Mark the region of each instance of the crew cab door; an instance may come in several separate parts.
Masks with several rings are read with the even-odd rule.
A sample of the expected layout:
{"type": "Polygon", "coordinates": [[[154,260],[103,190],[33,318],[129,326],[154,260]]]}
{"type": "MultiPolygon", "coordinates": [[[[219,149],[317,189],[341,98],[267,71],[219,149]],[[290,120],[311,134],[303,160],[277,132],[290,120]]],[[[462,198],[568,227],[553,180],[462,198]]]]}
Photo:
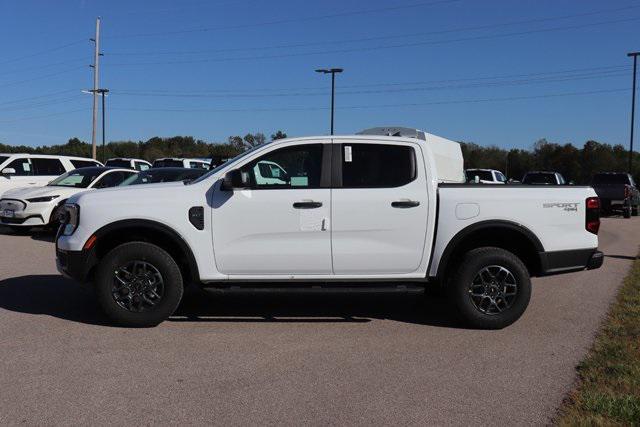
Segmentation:
{"type": "Polygon", "coordinates": [[[349,275],[398,274],[415,272],[419,267],[424,253],[428,211],[428,201],[427,182],[422,152],[418,144],[382,141],[334,140],[334,187],[332,191],[332,248],[334,274],[339,275],[349,275]]]}
{"type": "Polygon", "coordinates": [[[329,228],[330,208],[330,145],[310,141],[280,144],[258,156],[240,163],[237,167],[250,183],[248,188],[222,192],[219,181],[214,187],[212,210],[213,236],[215,260],[218,271],[228,275],[331,274],[331,245],[329,228]]]}

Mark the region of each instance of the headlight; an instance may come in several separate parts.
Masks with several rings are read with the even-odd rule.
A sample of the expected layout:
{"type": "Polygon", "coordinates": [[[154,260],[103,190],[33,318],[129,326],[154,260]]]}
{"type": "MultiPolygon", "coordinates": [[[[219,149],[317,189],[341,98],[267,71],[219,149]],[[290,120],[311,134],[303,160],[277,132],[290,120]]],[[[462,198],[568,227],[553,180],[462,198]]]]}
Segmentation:
{"type": "Polygon", "coordinates": [[[68,236],[72,235],[78,227],[79,221],[79,215],[80,207],[75,204],[65,204],[63,210],[63,218],[61,218],[63,226],[63,235],[68,236]]]}
{"type": "Polygon", "coordinates": [[[45,202],[49,202],[61,196],[57,195],[52,195],[54,196],[36,197],[38,198],[25,199],[29,202],[34,203],[45,202]]]}

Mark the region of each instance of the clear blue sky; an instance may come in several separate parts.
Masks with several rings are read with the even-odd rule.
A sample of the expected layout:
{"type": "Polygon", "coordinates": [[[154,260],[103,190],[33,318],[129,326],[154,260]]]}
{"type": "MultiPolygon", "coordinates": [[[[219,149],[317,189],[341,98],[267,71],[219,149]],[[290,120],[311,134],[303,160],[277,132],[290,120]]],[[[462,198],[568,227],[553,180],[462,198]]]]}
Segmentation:
{"type": "Polygon", "coordinates": [[[336,133],[351,133],[370,126],[397,125],[417,127],[448,138],[488,145],[528,148],[538,139],[581,145],[588,139],[627,145],[629,139],[631,60],[625,53],[640,49],[640,1],[554,0],[521,1],[506,0],[377,0],[363,1],[223,0],[145,1],[103,0],[3,0],[0,4],[0,143],[38,145],[60,144],[75,136],[89,142],[91,129],[91,96],[80,92],[91,87],[92,38],[97,15],[102,17],[102,73],[100,85],[114,91],[107,99],[107,140],[145,140],[153,136],[191,135],[209,141],[224,141],[230,135],[261,131],[268,135],[279,128],[294,136],[328,133],[329,78],[313,72],[317,67],[344,67],[345,73],[337,77],[336,133]]]}

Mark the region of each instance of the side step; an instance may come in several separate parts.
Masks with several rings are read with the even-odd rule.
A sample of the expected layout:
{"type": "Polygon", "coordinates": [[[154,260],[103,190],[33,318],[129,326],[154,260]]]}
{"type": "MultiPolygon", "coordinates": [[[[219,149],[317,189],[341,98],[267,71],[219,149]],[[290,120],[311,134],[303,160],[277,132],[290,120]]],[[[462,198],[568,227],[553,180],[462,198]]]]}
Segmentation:
{"type": "Polygon", "coordinates": [[[285,293],[289,294],[296,293],[398,293],[424,293],[425,289],[425,285],[408,283],[399,284],[395,283],[360,284],[354,283],[316,283],[312,284],[292,283],[267,283],[263,285],[258,285],[255,283],[208,283],[201,286],[205,291],[215,293],[285,293]]]}

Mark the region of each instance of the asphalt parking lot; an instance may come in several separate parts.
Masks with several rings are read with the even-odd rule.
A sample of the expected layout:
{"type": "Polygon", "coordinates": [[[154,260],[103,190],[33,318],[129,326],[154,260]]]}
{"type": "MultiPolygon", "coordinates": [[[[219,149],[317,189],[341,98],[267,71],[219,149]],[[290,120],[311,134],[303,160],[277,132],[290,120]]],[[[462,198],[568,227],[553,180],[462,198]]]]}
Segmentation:
{"type": "Polygon", "coordinates": [[[640,238],[640,219],[604,218],[600,234],[600,246],[606,255],[604,266],[599,270],[535,279],[531,304],[521,320],[502,331],[480,331],[461,328],[443,299],[409,295],[234,295],[212,296],[192,290],[174,318],[153,329],[124,329],[107,325],[89,291],[56,274],[51,236],[41,232],[22,236],[0,228],[0,424],[206,424],[310,424],[314,425],[375,424],[547,424],[576,378],[574,366],[583,357],[620,283],[636,255],[640,238]]]}

